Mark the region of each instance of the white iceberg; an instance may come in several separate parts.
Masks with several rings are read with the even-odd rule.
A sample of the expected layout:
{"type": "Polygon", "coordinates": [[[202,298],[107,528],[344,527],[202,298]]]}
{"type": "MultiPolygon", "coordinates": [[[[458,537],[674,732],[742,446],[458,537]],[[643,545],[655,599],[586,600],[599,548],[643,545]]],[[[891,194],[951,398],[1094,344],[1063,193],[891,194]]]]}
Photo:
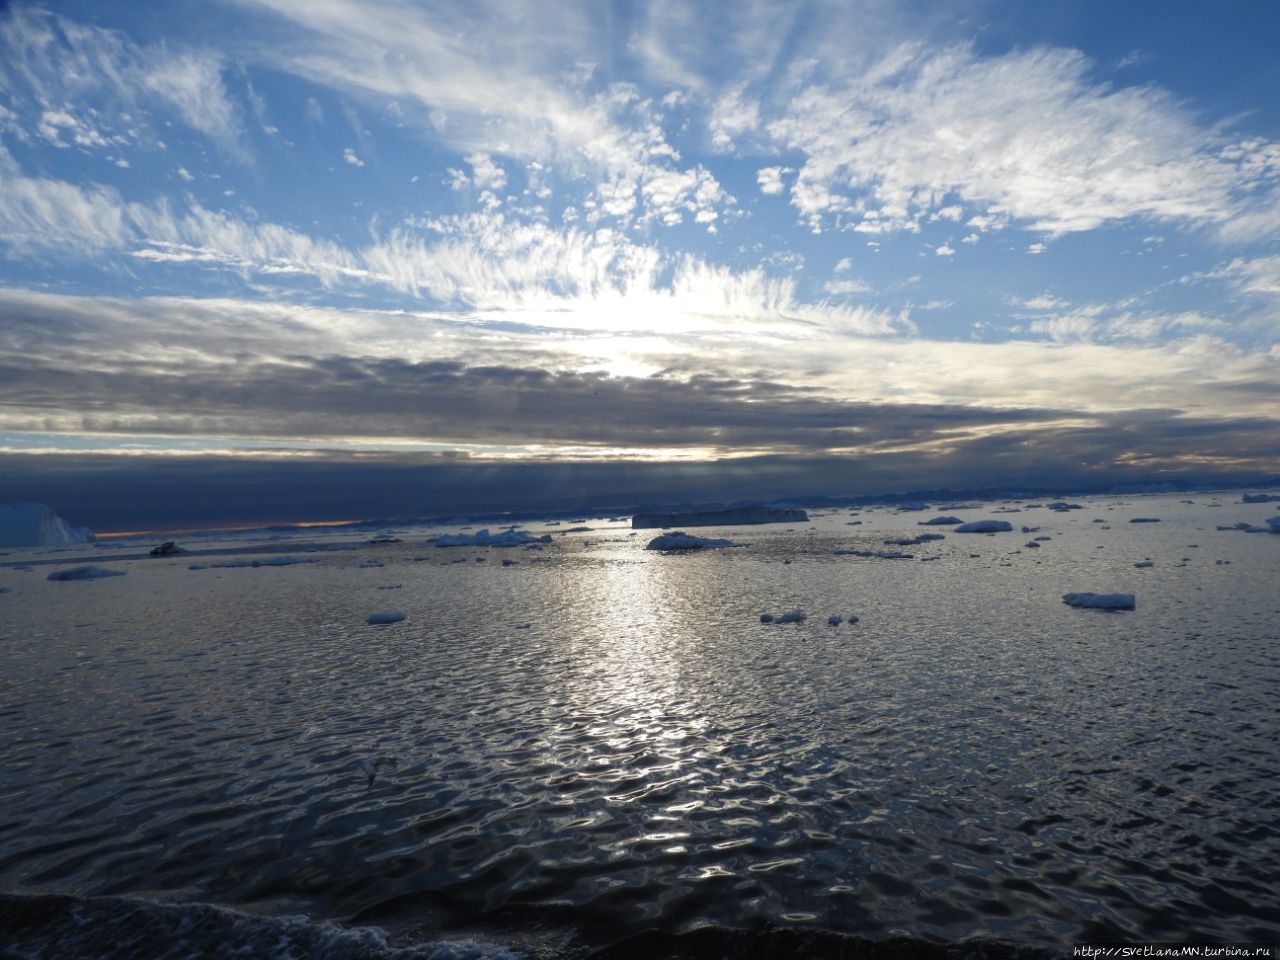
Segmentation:
{"type": "Polygon", "coordinates": [[[94,533],[86,528],[72,528],[49,507],[42,503],[29,502],[0,505],[0,547],[36,547],[67,546],[95,541],[94,533]]]}
{"type": "Polygon", "coordinates": [[[1012,524],[1007,521],[988,519],[966,523],[956,527],[954,533],[979,533],[1008,532],[1013,530],[1012,524]]]}
{"type": "Polygon", "coordinates": [[[437,547],[473,546],[507,547],[539,543],[550,543],[552,538],[548,533],[538,537],[525,532],[511,529],[493,535],[486,527],[473,534],[445,534],[437,537],[434,542],[437,547]]]}
{"type": "Polygon", "coordinates": [[[406,619],[406,614],[401,611],[383,611],[381,612],[373,612],[367,616],[366,623],[370,625],[377,625],[388,624],[402,621],[406,619]]]}
{"type": "Polygon", "coordinates": [[[680,531],[676,531],[671,533],[660,535],[651,540],[646,546],[646,550],[669,551],[683,551],[709,549],[719,549],[736,546],[734,542],[727,539],[717,538],[706,538],[693,536],[680,531]]]}
{"type": "Polygon", "coordinates": [[[1086,592],[1075,592],[1062,595],[1063,602],[1073,607],[1114,610],[1132,610],[1136,609],[1135,595],[1124,593],[1102,594],[1086,592]]]}
{"type": "Polygon", "coordinates": [[[67,581],[94,579],[126,575],[126,571],[116,570],[90,565],[76,567],[54,571],[45,578],[50,581],[67,581]]]}

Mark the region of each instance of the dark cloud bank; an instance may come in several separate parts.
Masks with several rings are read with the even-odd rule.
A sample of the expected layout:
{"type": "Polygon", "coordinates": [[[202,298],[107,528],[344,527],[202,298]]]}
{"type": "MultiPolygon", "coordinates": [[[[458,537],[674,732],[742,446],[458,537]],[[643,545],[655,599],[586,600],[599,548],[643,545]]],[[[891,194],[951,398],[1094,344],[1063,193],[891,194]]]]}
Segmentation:
{"type": "Polygon", "coordinates": [[[536,512],[623,511],[635,505],[692,501],[867,496],[925,490],[1024,490],[1038,494],[1079,492],[1150,482],[1246,484],[1276,481],[1280,471],[1245,467],[1207,470],[1203,464],[1147,459],[1129,467],[1117,465],[1115,433],[1070,437],[1057,435],[987,437],[947,456],[907,453],[863,457],[765,456],[702,462],[661,462],[615,459],[588,461],[488,461],[446,456],[399,457],[382,454],[320,458],[145,457],[94,455],[12,455],[0,458],[0,502],[42,500],[71,522],[101,531],[168,530],[308,521],[447,517],[536,512]],[[1073,440],[1071,457],[1037,457],[1067,439],[1073,440]]]}

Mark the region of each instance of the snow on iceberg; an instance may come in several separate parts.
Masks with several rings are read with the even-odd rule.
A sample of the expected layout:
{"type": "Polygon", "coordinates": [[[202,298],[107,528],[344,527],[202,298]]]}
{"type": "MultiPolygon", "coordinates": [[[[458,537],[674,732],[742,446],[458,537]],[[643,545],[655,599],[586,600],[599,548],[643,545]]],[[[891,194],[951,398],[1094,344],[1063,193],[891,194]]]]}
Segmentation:
{"type": "Polygon", "coordinates": [[[377,625],[388,624],[402,621],[406,619],[406,614],[401,611],[383,611],[381,612],[373,612],[367,616],[366,623],[370,625],[377,625]]]}
{"type": "Polygon", "coordinates": [[[1136,609],[1135,595],[1123,593],[1101,594],[1086,592],[1076,592],[1063,594],[1063,602],[1073,607],[1114,610],[1132,610],[1136,609]]]}
{"type": "Polygon", "coordinates": [[[725,548],[738,545],[728,539],[716,538],[706,538],[693,536],[680,531],[676,531],[671,533],[659,535],[650,541],[646,546],[646,550],[669,551],[681,551],[725,548]]]}
{"type": "Polygon", "coordinates": [[[72,528],[49,507],[42,503],[29,502],[0,505],[0,547],[22,547],[67,546],[95,541],[94,533],[86,528],[72,528]]]}
{"type": "Polygon", "coordinates": [[[511,529],[492,535],[486,527],[473,534],[445,534],[437,537],[434,542],[436,547],[474,546],[507,547],[538,543],[550,543],[552,539],[548,533],[538,537],[525,532],[511,529]]]}
{"type": "Polygon", "coordinates": [[[956,527],[954,533],[979,533],[1008,532],[1013,530],[1012,524],[1006,521],[1000,520],[986,519],[962,524],[956,527]]]}
{"type": "Polygon", "coordinates": [[[54,571],[45,578],[50,581],[68,581],[93,579],[126,575],[126,571],[116,570],[90,565],[76,567],[54,571]]]}

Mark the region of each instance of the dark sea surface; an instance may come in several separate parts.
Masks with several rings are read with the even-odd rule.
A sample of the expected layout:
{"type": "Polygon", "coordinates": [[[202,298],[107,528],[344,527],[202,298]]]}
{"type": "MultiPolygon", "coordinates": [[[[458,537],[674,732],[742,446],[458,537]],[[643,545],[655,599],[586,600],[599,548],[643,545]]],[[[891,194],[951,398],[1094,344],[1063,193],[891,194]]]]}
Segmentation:
{"type": "Polygon", "coordinates": [[[225,956],[458,958],[972,956],[1068,953],[1079,942],[1275,943],[1280,935],[1280,535],[1216,528],[1276,516],[1276,504],[1241,504],[1237,494],[1085,499],[1069,513],[1021,502],[829,511],[807,524],[696,529],[743,546],[688,555],[645,551],[651,532],[601,520],[525,529],[554,538],[542,548],[433,547],[434,529],[401,527],[398,543],[369,545],[349,530],[284,538],[180,540],[190,555],[146,558],[150,541],[0,555],[0,801],[0,956],[77,958],[225,956]],[[1010,520],[1015,531],[978,536],[917,524],[937,514],[1010,520]],[[1135,611],[1076,610],[1061,601],[1068,591],[1135,593],[1135,611]],[[108,579],[50,583],[47,573],[84,562],[128,572],[108,579]],[[311,563],[215,568],[238,555],[259,560],[288,555],[311,563]],[[928,532],[946,539],[913,546],[886,546],[883,539],[928,532]],[[835,552],[892,549],[913,554],[898,561],[835,552]],[[366,625],[374,611],[404,611],[401,623],[366,625]],[[809,614],[803,623],[760,622],[797,607],[809,614]]]}

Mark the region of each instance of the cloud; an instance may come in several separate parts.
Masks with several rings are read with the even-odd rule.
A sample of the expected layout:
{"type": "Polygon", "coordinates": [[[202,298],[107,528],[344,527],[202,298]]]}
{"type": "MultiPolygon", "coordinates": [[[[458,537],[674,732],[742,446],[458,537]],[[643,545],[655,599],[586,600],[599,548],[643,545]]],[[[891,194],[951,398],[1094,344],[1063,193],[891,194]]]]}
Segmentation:
{"type": "Polygon", "coordinates": [[[238,110],[230,99],[223,78],[222,57],[204,50],[171,47],[166,42],[148,46],[135,44],[119,32],[76,23],[38,9],[14,5],[0,21],[0,86],[7,87],[21,116],[49,142],[92,149],[129,144],[156,149],[161,142],[149,116],[153,111],[172,116],[206,137],[225,154],[243,162],[248,160],[238,110]]]}
{"type": "Polygon", "coordinates": [[[1259,236],[1276,214],[1269,208],[1254,214],[1256,221],[1241,227],[1247,195],[1262,187],[1274,193],[1279,176],[1271,161],[1276,145],[1257,140],[1227,146],[1215,129],[1201,127],[1171,96],[1152,86],[1114,88],[1089,81],[1091,63],[1077,51],[1044,47],[984,58],[966,44],[940,48],[917,42],[898,48],[873,65],[800,82],[784,103],[762,116],[762,125],[778,148],[804,154],[790,198],[804,222],[834,222],[869,232],[910,230],[928,218],[959,219],[964,206],[978,211],[967,223],[981,230],[1009,218],[1048,236],[1091,230],[1108,223],[1137,218],[1218,226],[1234,234],[1259,236]]]}
{"type": "Polygon", "coordinates": [[[343,160],[349,165],[360,167],[365,166],[364,161],[359,158],[353,148],[348,147],[343,150],[343,160]]]}
{"type": "Polygon", "coordinates": [[[690,214],[706,223],[732,200],[706,169],[684,166],[663,130],[663,105],[641,95],[632,83],[601,81],[580,66],[608,47],[603,26],[584,9],[570,5],[495,4],[486,0],[465,6],[417,10],[397,3],[374,8],[349,0],[302,6],[278,0],[253,0],[253,4],[298,28],[290,42],[260,53],[264,60],[283,61],[290,70],[353,97],[384,103],[387,97],[414,107],[411,118],[425,136],[441,140],[461,153],[544,163],[570,177],[584,177],[594,184],[589,205],[599,216],[672,224],[690,214]],[[525,27],[509,34],[491,30],[492,22],[521,22],[525,27]]]}

